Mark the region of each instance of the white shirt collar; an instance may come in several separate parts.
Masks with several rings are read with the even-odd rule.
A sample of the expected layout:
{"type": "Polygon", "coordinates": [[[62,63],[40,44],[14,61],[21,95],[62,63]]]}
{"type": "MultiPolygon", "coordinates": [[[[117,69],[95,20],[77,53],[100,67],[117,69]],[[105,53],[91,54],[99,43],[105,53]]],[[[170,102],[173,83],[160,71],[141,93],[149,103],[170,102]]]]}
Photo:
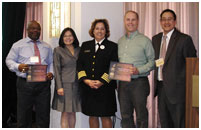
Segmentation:
{"type": "MultiPolygon", "coordinates": [[[[27,37],[26,38],[26,42],[28,43],[32,43],[33,41],[31,38],[27,37]]],[[[39,39],[35,41],[38,43],[41,43],[41,40],[39,39]]]]}
{"type": "MultiPolygon", "coordinates": [[[[175,29],[173,29],[165,35],[168,37],[166,38],[170,39],[172,34],[173,33],[175,29]]],[[[164,37],[164,32],[163,35],[164,37]]]]}
{"type": "Polygon", "coordinates": [[[104,38],[99,42],[98,43],[95,39],[95,44],[99,43],[101,46],[101,44],[104,40],[106,38],[104,38]]]}

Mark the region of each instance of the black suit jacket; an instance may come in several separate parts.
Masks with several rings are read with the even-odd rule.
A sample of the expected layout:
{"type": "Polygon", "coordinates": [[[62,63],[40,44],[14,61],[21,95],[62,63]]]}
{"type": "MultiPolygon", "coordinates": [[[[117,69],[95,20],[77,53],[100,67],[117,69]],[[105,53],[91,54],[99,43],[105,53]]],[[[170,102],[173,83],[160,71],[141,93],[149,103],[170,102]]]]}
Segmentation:
{"type": "MultiPolygon", "coordinates": [[[[185,102],[185,97],[186,69],[186,58],[189,57],[196,57],[196,52],[192,39],[189,35],[184,34],[180,32],[175,28],[174,32],[173,32],[169,42],[168,48],[167,49],[162,72],[163,72],[163,82],[165,90],[166,95],[172,104],[181,103],[185,102]]],[[[161,42],[162,37],[163,33],[160,33],[152,37],[152,42],[155,52],[155,60],[159,59],[161,42]]],[[[157,94],[157,89],[158,67],[155,67],[154,76],[154,77],[155,97],[157,94]]]]}

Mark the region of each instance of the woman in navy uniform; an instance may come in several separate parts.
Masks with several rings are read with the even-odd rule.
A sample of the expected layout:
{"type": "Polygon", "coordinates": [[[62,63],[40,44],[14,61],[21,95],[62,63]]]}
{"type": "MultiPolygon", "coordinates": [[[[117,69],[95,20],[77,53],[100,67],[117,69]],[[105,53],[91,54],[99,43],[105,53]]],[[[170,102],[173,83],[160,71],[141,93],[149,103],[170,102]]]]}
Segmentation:
{"type": "Polygon", "coordinates": [[[116,111],[117,111],[115,91],[116,87],[116,81],[110,80],[108,75],[109,71],[110,61],[118,61],[118,53],[117,44],[107,39],[110,35],[109,25],[107,19],[96,19],[92,23],[91,28],[89,31],[90,36],[95,39],[89,41],[83,42],[77,62],[78,77],[81,89],[82,111],[85,115],[89,116],[89,124],[91,128],[99,128],[99,116],[101,119],[103,128],[112,128],[112,123],[111,116],[114,116],[116,111]]]}

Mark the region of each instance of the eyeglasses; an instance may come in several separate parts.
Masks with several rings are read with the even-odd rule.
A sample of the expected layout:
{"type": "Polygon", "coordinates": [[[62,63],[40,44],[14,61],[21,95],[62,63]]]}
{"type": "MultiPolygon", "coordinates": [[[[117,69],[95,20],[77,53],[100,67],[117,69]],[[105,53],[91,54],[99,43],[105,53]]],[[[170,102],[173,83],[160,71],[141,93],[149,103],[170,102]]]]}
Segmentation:
{"type": "Polygon", "coordinates": [[[175,19],[173,18],[167,18],[169,19],[162,18],[161,20],[162,22],[166,22],[166,21],[170,22],[175,19]]]}

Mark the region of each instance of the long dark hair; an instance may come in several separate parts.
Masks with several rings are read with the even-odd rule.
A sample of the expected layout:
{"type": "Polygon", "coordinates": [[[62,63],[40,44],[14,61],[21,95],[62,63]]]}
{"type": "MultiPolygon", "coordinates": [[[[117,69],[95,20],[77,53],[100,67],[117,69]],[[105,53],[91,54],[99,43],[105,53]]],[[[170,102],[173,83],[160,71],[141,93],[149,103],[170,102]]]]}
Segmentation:
{"type": "Polygon", "coordinates": [[[74,40],[74,42],[72,44],[74,47],[75,48],[79,47],[79,42],[75,33],[73,29],[68,27],[64,29],[61,34],[59,40],[59,46],[64,48],[65,46],[65,42],[64,44],[63,38],[66,32],[69,31],[70,31],[73,36],[74,40]]]}

